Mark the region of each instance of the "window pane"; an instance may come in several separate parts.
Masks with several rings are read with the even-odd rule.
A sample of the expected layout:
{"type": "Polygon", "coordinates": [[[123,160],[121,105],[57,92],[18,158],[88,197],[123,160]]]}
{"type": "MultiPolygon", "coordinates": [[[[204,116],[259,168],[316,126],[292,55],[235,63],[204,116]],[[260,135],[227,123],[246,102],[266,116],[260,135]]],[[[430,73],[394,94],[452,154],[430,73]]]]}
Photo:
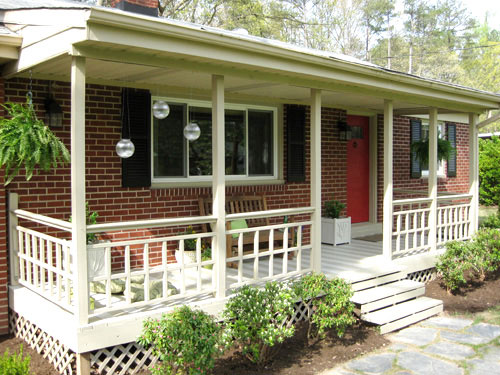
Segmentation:
{"type": "Polygon", "coordinates": [[[212,174],[212,156],[211,152],[212,146],[212,121],[211,108],[197,107],[189,107],[189,121],[197,123],[201,130],[201,134],[199,138],[193,142],[189,142],[189,176],[206,176],[212,174]]]}
{"type": "Polygon", "coordinates": [[[161,120],[154,118],[153,127],[153,151],[154,177],[181,177],[185,176],[184,156],[185,154],[185,143],[183,134],[185,111],[185,105],[171,104],[169,102],[170,112],[169,116],[161,120]]]}
{"type": "Polygon", "coordinates": [[[245,175],[246,171],[245,148],[246,150],[245,135],[245,112],[236,110],[225,110],[225,171],[226,175],[245,175]]]}
{"type": "Polygon", "coordinates": [[[248,110],[248,151],[249,175],[273,175],[273,111],[266,111],[248,110]]]}

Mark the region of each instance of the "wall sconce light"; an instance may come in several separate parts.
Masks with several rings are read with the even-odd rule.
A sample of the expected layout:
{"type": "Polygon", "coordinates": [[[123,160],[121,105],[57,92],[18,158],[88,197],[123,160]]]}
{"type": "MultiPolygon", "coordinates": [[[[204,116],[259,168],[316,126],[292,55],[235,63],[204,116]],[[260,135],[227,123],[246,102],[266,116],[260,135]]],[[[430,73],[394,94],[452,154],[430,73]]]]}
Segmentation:
{"type": "Polygon", "coordinates": [[[45,101],[45,112],[46,110],[45,119],[45,124],[52,128],[57,128],[62,127],[63,112],[60,106],[55,100],[51,94],[45,101]]]}
{"type": "Polygon", "coordinates": [[[347,141],[351,140],[352,136],[352,132],[351,128],[347,123],[345,120],[340,120],[338,121],[339,135],[339,140],[343,141],[347,141]]]}

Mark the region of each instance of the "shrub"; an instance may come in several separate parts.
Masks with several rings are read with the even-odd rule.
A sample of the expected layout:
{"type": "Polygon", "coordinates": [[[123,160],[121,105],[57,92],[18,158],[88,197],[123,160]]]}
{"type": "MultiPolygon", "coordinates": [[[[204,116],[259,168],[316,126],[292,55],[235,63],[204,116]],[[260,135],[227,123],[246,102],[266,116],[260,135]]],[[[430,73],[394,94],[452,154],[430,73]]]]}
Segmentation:
{"type": "Polygon", "coordinates": [[[326,201],[325,204],[324,217],[331,218],[336,219],[334,218],[339,218],[340,216],[341,211],[345,208],[345,204],[339,201],[333,199],[329,201],[326,201]]]}
{"type": "Polygon", "coordinates": [[[490,205],[494,205],[499,204],[500,196],[500,168],[497,167],[500,165],[500,137],[493,137],[489,140],[479,140],[479,169],[480,187],[479,196],[481,204],[490,205]]]}
{"type": "Polygon", "coordinates": [[[491,228],[496,229],[500,228],[500,211],[497,212],[497,213],[489,215],[487,217],[481,224],[481,228],[491,228]]]}
{"type": "Polygon", "coordinates": [[[21,344],[19,353],[10,355],[8,349],[4,353],[2,357],[0,357],[0,374],[5,375],[29,375],[30,373],[29,368],[31,359],[30,356],[25,356],[23,359],[23,348],[21,344]]]}
{"type": "Polygon", "coordinates": [[[305,276],[295,283],[293,288],[296,296],[304,301],[311,300],[311,306],[308,312],[308,339],[315,337],[324,338],[327,329],[334,328],[338,337],[342,337],[345,332],[345,329],[354,323],[355,319],[353,315],[354,306],[350,299],[353,294],[351,287],[345,280],[338,278],[328,280],[324,274],[318,274],[314,273],[305,276]]]}
{"type": "Polygon", "coordinates": [[[211,316],[199,310],[193,310],[187,306],[183,306],[168,314],[164,314],[161,319],[149,319],[144,322],[142,334],[137,341],[145,347],[153,346],[153,353],[159,356],[161,363],[152,369],[152,374],[191,374],[205,374],[210,369],[214,367],[216,357],[221,354],[221,329],[211,316]]]}
{"type": "Polygon", "coordinates": [[[226,321],[226,334],[228,341],[232,339],[250,361],[261,365],[269,361],[279,350],[278,344],[283,342],[285,338],[293,336],[294,332],[290,317],[293,313],[294,298],[291,289],[283,284],[275,282],[268,282],[262,290],[252,286],[245,286],[238,290],[237,294],[228,301],[224,310],[223,315],[226,321]]]}
{"type": "Polygon", "coordinates": [[[486,228],[482,228],[475,234],[474,240],[477,246],[483,249],[486,257],[488,257],[491,264],[491,271],[495,271],[500,268],[500,232],[496,229],[486,228]]]}
{"type": "Polygon", "coordinates": [[[452,241],[446,243],[446,250],[444,254],[439,257],[436,266],[437,271],[441,275],[443,282],[447,288],[448,292],[458,290],[461,286],[466,284],[465,273],[470,267],[467,254],[470,250],[472,243],[468,242],[452,241]]]}

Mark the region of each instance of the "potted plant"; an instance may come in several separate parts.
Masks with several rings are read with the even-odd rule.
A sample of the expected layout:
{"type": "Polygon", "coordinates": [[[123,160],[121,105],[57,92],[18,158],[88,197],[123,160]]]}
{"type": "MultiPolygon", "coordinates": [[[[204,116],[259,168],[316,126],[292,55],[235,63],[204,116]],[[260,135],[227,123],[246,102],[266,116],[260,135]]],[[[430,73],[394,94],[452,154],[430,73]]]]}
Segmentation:
{"type": "Polygon", "coordinates": [[[342,211],[345,207],[345,204],[337,200],[333,199],[332,200],[325,202],[325,208],[323,211],[321,222],[322,238],[321,237],[322,243],[330,244],[335,246],[339,244],[347,243],[351,242],[351,217],[340,217],[342,211]]]}
{"type": "MultiPolygon", "coordinates": [[[[415,153],[416,159],[420,162],[422,166],[428,166],[429,158],[429,138],[425,138],[420,140],[412,142],[411,147],[411,151],[415,153]]],[[[454,154],[454,149],[450,142],[446,139],[438,138],[437,147],[438,145],[437,154],[438,161],[446,160],[454,154]]]]}
{"type": "MultiPolygon", "coordinates": [[[[187,239],[183,240],[184,242],[184,264],[187,264],[196,262],[196,244],[197,240],[193,238],[194,239],[187,239]]],[[[196,232],[192,226],[188,226],[187,230],[183,233],[184,235],[191,234],[195,234],[196,232]]],[[[175,253],[175,257],[178,263],[181,263],[180,250],[176,249],[175,253]]]]}

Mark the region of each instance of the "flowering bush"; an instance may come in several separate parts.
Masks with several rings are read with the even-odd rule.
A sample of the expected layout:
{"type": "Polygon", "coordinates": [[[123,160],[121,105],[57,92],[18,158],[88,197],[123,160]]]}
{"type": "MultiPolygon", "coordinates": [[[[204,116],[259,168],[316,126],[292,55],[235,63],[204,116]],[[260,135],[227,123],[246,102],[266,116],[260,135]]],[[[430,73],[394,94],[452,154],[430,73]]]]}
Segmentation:
{"type": "Polygon", "coordinates": [[[231,298],[226,305],[223,315],[226,321],[226,336],[228,343],[233,340],[241,349],[244,355],[252,362],[262,365],[271,359],[279,350],[278,344],[283,342],[285,338],[293,336],[294,332],[290,317],[293,313],[294,296],[291,290],[286,285],[270,281],[262,290],[251,286],[245,286],[239,290],[237,295],[231,298]]]}
{"type": "Polygon", "coordinates": [[[308,339],[316,337],[324,338],[327,329],[334,328],[338,336],[342,337],[345,332],[345,329],[354,323],[355,319],[353,314],[354,306],[350,299],[353,294],[351,287],[345,280],[339,278],[327,279],[324,274],[313,273],[303,277],[293,285],[293,289],[296,296],[301,300],[306,301],[310,300],[310,307],[308,311],[308,339]]]}
{"type": "Polygon", "coordinates": [[[153,346],[154,354],[159,356],[161,363],[152,368],[152,373],[157,375],[200,374],[205,374],[209,369],[213,368],[216,357],[222,353],[221,329],[211,316],[199,310],[193,310],[187,306],[183,306],[168,314],[164,314],[161,319],[149,319],[144,322],[143,331],[137,342],[146,347],[153,346]]]}

